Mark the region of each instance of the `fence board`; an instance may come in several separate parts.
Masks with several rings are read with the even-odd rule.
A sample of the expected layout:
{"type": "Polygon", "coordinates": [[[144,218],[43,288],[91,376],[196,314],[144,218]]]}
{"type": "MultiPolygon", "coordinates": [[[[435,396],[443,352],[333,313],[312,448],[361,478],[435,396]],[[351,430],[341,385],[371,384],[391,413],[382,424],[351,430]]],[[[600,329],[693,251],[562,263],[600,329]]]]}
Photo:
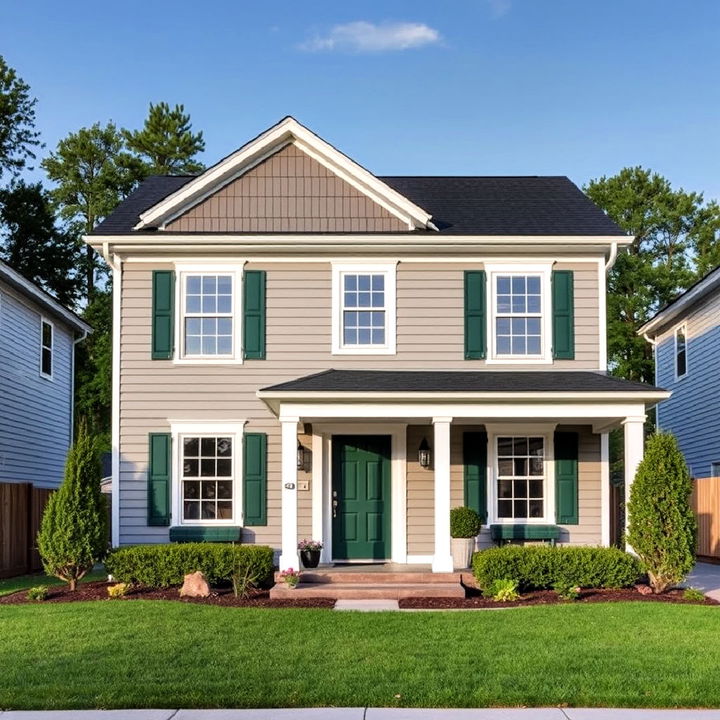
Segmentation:
{"type": "Polygon", "coordinates": [[[697,554],[703,557],[720,559],[720,477],[715,477],[694,479],[693,492],[691,498],[692,507],[696,515],[698,523],[697,546],[697,554]]]}

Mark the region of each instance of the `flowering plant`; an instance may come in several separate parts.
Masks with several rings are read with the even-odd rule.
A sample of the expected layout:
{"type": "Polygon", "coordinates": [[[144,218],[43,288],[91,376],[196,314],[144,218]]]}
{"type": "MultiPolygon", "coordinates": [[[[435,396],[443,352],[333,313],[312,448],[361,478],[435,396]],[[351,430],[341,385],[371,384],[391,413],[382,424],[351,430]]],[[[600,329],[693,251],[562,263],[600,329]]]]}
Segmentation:
{"type": "Polygon", "coordinates": [[[298,551],[320,551],[323,547],[323,543],[319,541],[312,540],[304,539],[298,543],[298,551]]]}
{"type": "Polygon", "coordinates": [[[290,587],[295,587],[298,585],[300,578],[300,573],[292,568],[288,569],[280,573],[280,578],[290,587]]]}

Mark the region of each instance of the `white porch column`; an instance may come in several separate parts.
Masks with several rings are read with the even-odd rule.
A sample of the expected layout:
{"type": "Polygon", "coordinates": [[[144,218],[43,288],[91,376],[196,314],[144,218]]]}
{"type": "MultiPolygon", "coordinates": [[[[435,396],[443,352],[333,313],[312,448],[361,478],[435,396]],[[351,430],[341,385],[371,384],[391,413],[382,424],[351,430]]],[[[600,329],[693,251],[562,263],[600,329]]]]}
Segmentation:
{"type": "Polygon", "coordinates": [[[281,496],[282,546],[279,565],[281,570],[293,569],[298,570],[299,566],[299,559],[297,549],[298,536],[297,529],[298,525],[297,516],[297,426],[300,418],[281,418],[281,472],[282,492],[281,496]]]}
{"type": "Polygon", "coordinates": [[[434,431],[434,446],[433,450],[434,460],[434,553],[432,565],[432,572],[453,572],[453,563],[451,554],[450,521],[450,430],[452,418],[448,417],[437,417],[433,419],[434,431]]]}
{"type": "Polygon", "coordinates": [[[601,490],[601,545],[605,547],[610,546],[611,513],[610,500],[610,483],[609,460],[609,432],[604,432],[600,435],[601,449],[601,464],[600,468],[601,490]]]}
{"type": "MultiPolygon", "coordinates": [[[[624,431],[624,464],[625,486],[626,529],[629,524],[628,502],[629,502],[632,484],[634,480],[637,468],[643,458],[644,448],[644,429],[645,415],[640,416],[628,417],[623,421],[624,431]]],[[[630,551],[630,545],[625,548],[630,551]]]]}

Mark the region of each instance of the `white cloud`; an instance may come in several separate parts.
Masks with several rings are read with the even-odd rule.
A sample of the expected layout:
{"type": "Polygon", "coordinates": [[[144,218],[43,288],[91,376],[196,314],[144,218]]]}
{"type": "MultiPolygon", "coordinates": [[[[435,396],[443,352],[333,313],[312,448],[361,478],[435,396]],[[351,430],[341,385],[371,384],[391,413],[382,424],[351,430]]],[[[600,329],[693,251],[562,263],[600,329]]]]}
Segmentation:
{"type": "Polygon", "coordinates": [[[511,7],[511,0],[485,0],[489,6],[492,13],[494,17],[500,17],[506,14],[510,11],[511,7]]]}
{"type": "Polygon", "coordinates": [[[351,23],[336,25],[324,36],[316,36],[300,46],[305,51],[326,51],[341,50],[362,53],[368,53],[405,50],[439,43],[441,39],[439,32],[425,24],[407,22],[375,24],[365,21],[356,21],[351,23]]]}

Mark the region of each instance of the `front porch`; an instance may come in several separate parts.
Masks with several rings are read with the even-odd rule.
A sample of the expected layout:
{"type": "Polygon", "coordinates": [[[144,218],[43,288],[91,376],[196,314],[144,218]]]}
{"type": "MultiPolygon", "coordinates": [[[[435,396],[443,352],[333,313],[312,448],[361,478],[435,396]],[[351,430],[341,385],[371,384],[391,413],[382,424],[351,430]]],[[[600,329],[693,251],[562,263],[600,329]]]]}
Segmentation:
{"type": "Polygon", "coordinates": [[[421,378],[432,384],[432,373],[333,371],[258,392],[277,416],[281,424],[282,542],[279,569],[298,568],[299,508],[308,515],[299,519],[315,540],[323,541],[321,563],[364,563],[373,560],[428,568],[435,574],[453,573],[450,530],[450,508],[466,504],[480,511],[484,528],[476,540],[476,550],[493,544],[492,529],[501,540],[510,527],[553,528],[561,544],[610,545],[609,430],[620,425],[624,426],[626,493],[630,487],[643,451],[643,427],[646,409],[666,394],[661,390],[610,379],[595,373],[444,373],[463,390],[416,389],[421,378]],[[373,390],[372,377],[344,377],[353,375],[392,376],[396,389],[373,390]],[[544,389],[511,389],[517,376],[536,376],[523,382],[540,382],[544,389]],[[330,381],[334,372],[346,387],[351,380],[364,390],[337,389],[330,381]],[[547,390],[547,375],[559,376],[565,390],[547,390]],[[490,376],[504,375],[503,389],[483,387],[490,376]],[[419,449],[427,446],[432,460],[426,467],[420,462],[419,449]],[[299,429],[302,439],[301,449],[309,467],[299,468],[299,429]],[[327,389],[312,388],[324,374],[327,389]],[[388,438],[387,447],[372,440],[388,438]]]}

